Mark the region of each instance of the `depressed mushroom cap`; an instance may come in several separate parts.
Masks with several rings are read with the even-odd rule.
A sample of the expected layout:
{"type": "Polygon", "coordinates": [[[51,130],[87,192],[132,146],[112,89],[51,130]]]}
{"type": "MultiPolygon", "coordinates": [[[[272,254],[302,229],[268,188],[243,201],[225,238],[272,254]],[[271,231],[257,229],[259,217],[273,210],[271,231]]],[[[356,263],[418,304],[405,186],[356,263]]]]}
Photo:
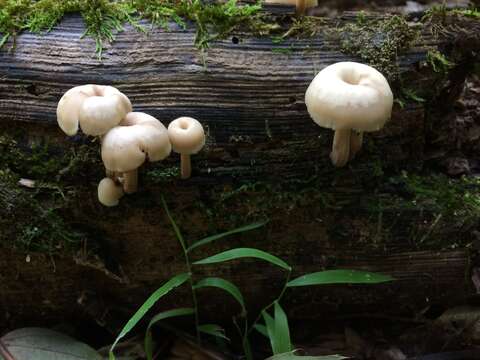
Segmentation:
{"type": "Polygon", "coordinates": [[[376,131],[382,128],[390,118],[393,104],[393,94],[387,81],[383,75],[375,69],[367,65],[353,62],[340,62],[327,67],[318,73],[309,86],[306,92],[305,101],[309,114],[318,125],[336,130],[354,129],[360,131],[376,131]]]}
{"type": "Polygon", "coordinates": [[[57,107],[57,120],[60,127],[67,135],[73,135],[77,133],[79,126],[85,134],[94,136],[103,134],[113,127],[119,124],[128,112],[132,112],[132,106],[129,99],[125,95],[115,88],[110,86],[96,85],[90,84],[75,87],[67,91],[60,100],[57,107]]]}
{"type": "Polygon", "coordinates": [[[122,185],[117,185],[112,179],[108,178],[103,178],[100,182],[98,186],[98,198],[100,202],[104,205],[109,207],[118,205],[120,199],[124,194],[122,185]]]}
{"type": "Polygon", "coordinates": [[[133,170],[141,166],[147,158],[152,162],[161,160],[167,157],[171,151],[171,146],[168,135],[167,130],[163,124],[155,118],[147,114],[139,112],[131,112],[124,118],[120,124],[109,131],[102,140],[101,156],[105,167],[109,170],[117,172],[124,172],[133,170]]]}
{"type": "Polygon", "coordinates": [[[205,143],[205,136],[203,128],[200,122],[193,118],[189,117],[180,117],[171,122],[168,127],[168,135],[174,151],[181,154],[189,155],[198,153],[203,147],[205,143]]]}

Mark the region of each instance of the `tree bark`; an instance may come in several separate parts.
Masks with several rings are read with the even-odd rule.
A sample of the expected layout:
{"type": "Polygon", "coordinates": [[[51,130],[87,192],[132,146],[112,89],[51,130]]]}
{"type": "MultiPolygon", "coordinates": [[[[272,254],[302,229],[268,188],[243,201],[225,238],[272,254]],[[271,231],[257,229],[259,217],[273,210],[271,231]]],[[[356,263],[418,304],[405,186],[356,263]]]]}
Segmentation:
{"type": "MultiPolygon", "coordinates": [[[[25,33],[17,38],[14,52],[0,51],[0,124],[3,134],[13,134],[20,128],[28,135],[21,151],[30,151],[32,143],[49,141],[61,153],[77,147],[84,137],[66,138],[56,126],[55,106],[63,93],[73,86],[89,83],[114,85],[131,99],[135,111],[145,111],[165,123],[180,116],[193,116],[203,124],[207,134],[206,149],[192,158],[192,179],[181,181],[174,176],[160,181],[149,174],[179,166],[179,158],[174,156],[160,164],[151,164],[139,174],[139,193],[123,197],[118,208],[103,208],[96,199],[96,184],[103,178],[101,166],[89,168],[77,178],[68,175],[69,167],[60,177],[64,188],[78,188],[59,213],[71,227],[85,230],[84,244],[103,249],[94,255],[85,251],[72,256],[57,250],[54,255],[12,249],[13,240],[4,239],[0,252],[0,320],[11,327],[44,319],[55,320],[78,316],[80,308],[101,323],[110,315],[120,324],[159,286],[175,274],[185,271],[181,250],[162,207],[160,198],[165,197],[188,242],[259,219],[270,220],[264,228],[215,243],[191,254],[195,260],[235,246],[260,248],[282,258],[294,267],[294,276],[329,268],[350,268],[388,273],[399,280],[379,286],[335,286],[295,289],[287,293],[286,306],[293,319],[321,317],[333,311],[383,311],[395,314],[411,313],[436,303],[445,306],[462,301],[473,293],[469,277],[471,254],[467,249],[451,249],[448,243],[459,229],[443,227],[438,231],[435,211],[418,206],[408,210],[391,207],[371,209],[370,203],[402,190],[389,188],[389,177],[407,171],[422,170],[431,123],[426,105],[440,101],[451,105],[458,94],[452,94],[462,85],[466,75],[460,67],[473,65],[471,47],[478,46],[480,30],[474,21],[447,33],[434,35],[430,26],[424,24],[417,45],[398,57],[402,79],[413,89],[429,89],[428,103],[407,101],[403,108],[395,104],[392,121],[380,132],[365,135],[365,145],[346,169],[334,169],[329,160],[333,132],[317,127],[307,114],[303,94],[316,72],[331,62],[360,60],[342,53],[336,43],[321,35],[311,38],[289,40],[280,46],[296,48],[291,54],[278,54],[271,39],[237,33],[238,42],[227,39],[213,43],[206,56],[206,68],[194,45],[194,29],[183,30],[173,25],[169,32],[154,28],[147,36],[128,27],[104,53],[101,62],[94,56],[95,43],[87,38],[79,39],[85,30],[79,17],[71,16],[52,31],[42,36],[25,33]],[[424,65],[430,49],[439,49],[455,56],[457,66],[440,76],[424,65]],[[460,45],[465,40],[465,26],[473,31],[467,46],[460,45]],[[375,166],[379,164],[384,175],[374,175],[375,166]]],[[[227,277],[241,288],[251,309],[261,308],[280,290],[285,273],[270,266],[249,260],[195,268],[196,279],[204,275],[227,277]]],[[[199,293],[204,318],[228,319],[236,303],[213,290],[199,293]]],[[[181,288],[177,294],[161,300],[161,309],[188,303],[187,291],[181,288]]],[[[0,190],[4,212],[11,192],[0,190]]],[[[356,14],[346,14],[339,22],[356,22],[356,14]]],[[[460,233],[466,238],[474,238],[471,226],[460,233]]],[[[20,177],[31,177],[29,170],[16,171],[20,177]]],[[[336,22],[331,20],[322,25],[331,28],[336,22]]],[[[0,231],[7,233],[8,228],[0,222],[0,231]]]]}

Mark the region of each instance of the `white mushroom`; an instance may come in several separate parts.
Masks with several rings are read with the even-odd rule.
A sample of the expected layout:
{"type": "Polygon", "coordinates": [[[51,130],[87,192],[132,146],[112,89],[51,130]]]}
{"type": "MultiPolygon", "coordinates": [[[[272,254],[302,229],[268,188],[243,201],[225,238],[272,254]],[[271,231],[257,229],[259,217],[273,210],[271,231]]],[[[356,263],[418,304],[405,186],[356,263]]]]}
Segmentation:
{"type": "Polygon", "coordinates": [[[203,128],[200,122],[195,119],[188,117],[180,117],[170,123],[168,127],[168,135],[174,151],[181,154],[181,179],[188,179],[191,175],[191,162],[190,155],[198,153],[203,147],[205,143],[205,136],[203,128]]]}
{"type": "Polygon", "coordinates": [[[330,156],[333,164],[338,167],[344,166],[361,148],[363,139],[363,132],[379,131],[390,118],[393,104],[393,94],[387,81],[382,74],[370,66],[353,62],[340,62],[327,67],[318,73],[311,83],[306,92],[305,101],[309,114],[318,125],[335,130],[332,151],[330,156]],[[352,130],[357,132],[352,135],[352,130]]]}
{"type": "Polygon", "coordinates": [[[296,7],[296,13],[301,15],[305,14],[305,10],[308,8],[314,7],[318,6],[318,0],[265,0],[266,5],[267,4],[276,4],[291,5],[295,5],[296,7]]]}
{"type": "Polygon", "coordinates": [[[57,120],[60,127],[66,134],[71,136],[77,133],[79,126],[85,134],[95,136],[102,135],[115,126],[119,124],[126,114],[132,111],[132,106],[129,99],[125,95],[115,88],[110,86],[96,85],[90,84],[75,87],[67,91],[60,100],[57,107],[57,120]]]}
{"type": "Polygon", "coordinates": [[[107,177],[101,180],[98,186],[98,198],[101,203],[106,206],[110,207],[118,205],[120,199],[124,194],[123,189],[121,185],[117,185],[113,180],[107,177]]]}
{"type": "Polygon", "coordinates": [[[142,165],[147,158],[152,162],[162,160],[170,154],[171,150],[171,146],[168,135],[167,130],[163,124],[155,118],[147,114],[139,112],[130,112],[122,121],[119,125],[110,130],[104,137],[102,141],[102,145],[101,154],[103,162],[107,170],[107,176],[112,177],[119,175],[123,183],[125,193],[132,193],[137,191],[138,168],[142,165]]]}

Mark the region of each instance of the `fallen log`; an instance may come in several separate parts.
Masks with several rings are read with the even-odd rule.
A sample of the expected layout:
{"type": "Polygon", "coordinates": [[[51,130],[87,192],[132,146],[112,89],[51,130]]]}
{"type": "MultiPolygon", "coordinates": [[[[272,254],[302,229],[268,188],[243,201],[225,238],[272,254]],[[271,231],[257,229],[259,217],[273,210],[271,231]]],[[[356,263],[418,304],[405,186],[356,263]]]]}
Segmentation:
{"type": "MultiPolygon", "coordinates": [[[[25,33],[17,37],[14,51],[0,51],[0,115],[2,163],[0,198],[0,321],[7,326],[77,317],[85,312],[101,323],[107,314],[114,314],[119,326],[152,291],[176,273],[185,271],[179,246],[160,202],[164,195],[188,242],[258,220],[270,220],[264,228],[200,249],[195,259],[236,246],[261,248],[283,258],[295,268],[295,275],[330,268],[352,268],[388,273],[400,280],[376,287],[349,286],[301,289],[288,294],[286,307],[293,319],[320,317],[330,313],[382,310],[394,314],[412,313],[433,304],[445,306],[463,301],[474,292],[469,279],[471,253],[463,247],[473,242],[479,220],[462,196],[473,191],[471,182],[450,184],[448,179],[421,174],[428,143],[441,117],[430,117],[432,105],[451,106],[479,52],[479,21],[453,13],[440,22],[429,21],[407,24],[409,30],[418,31],[416,40],[386,62],[397,100],[391,122],[382,131],[368,136],[364,151],[346,169],[333,169],[328,157],[333,133],[316,127],[305,110],[304,92],[317,70],[336,61],[375,60],[347,42],[368,31],[353,12],[338,19],[315,21],[311,37],[288,37],[281,43],[239,32],[228,39],[214,41],[204,58],[194,46],[195,29],[171,26],[170,31],[154,28],[146,35],[128,26],[104,52],[101,62],[96,58],[94,40],[80,38],[84,30],[80,17],[70,16],[52,31],[41,36],[25,33]],[[81,136],[68,140],[56,126],[55,106],[63,93],[73,86],[88,83],[112,84],[130,97],[135,110],[148,112],[166,124],[178,116],[194,116],[207,127],[207,148],[193,160],[193,177],[187,181],[178,181],[178,158],[173,157],[161,164],[147,165],[140,177],[141,193],[126,197],[117,208],[103,208],[96,199],[96,185],[103,175],[96,144],[81,136]],[[33,189],[18,187],[19,178],[34,179],[33,189]],[[444,58],[452,59],[452,65],[434,68],[444,58]],[[404,172],[418,172],[414,177],[404,172]]],[[[269,266],[246,261],[196,269],[197,275],[225,276],[241,288],[251,309],[259,309],[281,286],[284,273],[269,266]]],[[[228,319],[235,304],[212,290],[199,298],[206,319],[228,319]]],[[[161,302],[161,308],[189,303],[185,289],[161,302]]],[[[383,27],[394,18],[369,16],[361,19],[383,27]]],[[[380,50],[389,39],[380,36],[376,45],[380,50]]],[[[444,148],[445,157],[455,149],[444,148]]]]}

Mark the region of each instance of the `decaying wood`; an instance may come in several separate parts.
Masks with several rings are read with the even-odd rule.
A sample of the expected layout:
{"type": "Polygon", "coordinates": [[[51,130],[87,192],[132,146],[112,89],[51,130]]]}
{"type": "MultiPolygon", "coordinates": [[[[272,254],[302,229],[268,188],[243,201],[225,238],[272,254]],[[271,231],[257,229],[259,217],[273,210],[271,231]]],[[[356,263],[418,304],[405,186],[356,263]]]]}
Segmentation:
{"type": "MultiPolygon", "coordinates": [[[[79,17],[69,17],[50,33],[41,36],[25,33],[18,37],[15,52],[0,51],[0,123],[5,132],[17,127],[25,130],[33,137],[47,138],[65,150],[72,145],[57,129],[55,112],[57,101],[68,88],[85,83],[109,84],[117,87],[131,99],[135,111],[146,111],[166,124],[179,116],[191,116],[202,122],[207,132],[207,148],[193,159],[193,177],[187,181],[173,180],[166,184],[140,184],[141,193],[122,198],[120,207],[108,210],[97,203],[95,187],[102,176],[77,180],[90,190],[78,194],[76,205],[68,209],[69,223],[92,230],[88,242],[102,244],[106,251],[96,263],[84,254],[74,257],[31,253],[28,257],[5,244],[0,251],[0,319],[13,326],[21,320],[56,319],[89,315],[101,323],[110,315],[120,323],[157,287],[175,273],[185,271],[180,250],[161,205],[161,195],[165,195],[187,238],[191,241],[211,233],[212,228],[228,230],[226,218],[235,213],[249,214],[250,208],[271,201],[267,198],[251,203],[254,196],[266,196],[251,189],[225,202],[225,208],[210,208],[216,223],[212,226],[198,202],[213,205],[221,192],[260,181],[272,185],[289,180],[300,182],[316,176],[319,196],[303,205],[287,197],[264,213],[271,221],[261,230],[204,248],[194,255],[196,259],[234,246],[255,247],[272,252],[294,266],[296,275],[328,268],[354,268],[388,273],[400,279],[393,283],[374,287],[350,286],[298,289],[287,294],[286,307],[293,318],[324,316],[332,311],[377,311],[380,305],[385,311],[398,314],[420,310],[432,304],[446,305],[462,301],[473,292],[469,279],[470,253],[465,250],[443,250],[444,243],[429,251],[419,250],[409,231],[410,222],[425,221],[425,232],[416,238],[422,240],[431,234],[432,219],[425,220],[420,210],[405,214],[373,212],[361,202],[384,194],[384,187],[373,192],[367,183],[372,170],[368,162],[373,155],[393,175],[404,169],[422,168],[429,124],[424,103],[407,103],[404,108],[395,105],[392,121],[380,132],[366,135],[375,146],[371,150],[362,149],[351,166],[338,171],[331,165],[329,155],[333,133],[315,126],[307,114],[304,102],[304,92],[316,72],[324,66],[338,61],[357,60],[341,52],[337,44],[320,34],[312,38],[290,39],[280,46],[294,48],[293,52],[281,55],[271,49],[279,47],[268,38],[257,38],[244,34],[212,44],[205,58],[206,66],[194,45],[194,29],[182,30],[172,25],[171,32],[153,28],[147,36],[128,27],[105,52],[100,62],[94,55],[95,43],[88,38],[80,39],[84,29],[79,17]],[[320,205],[320,196],[333,194],[336,202],[343,198],[347,203],[328,208],[320,205]]],[[[456,46],[460,38],[453,31],[439,36],[425,25],[417,45],[398,58],[402,76],[411,88],[440,89],[444,92],[432,92],[432,101],[464,82],[464,75],[456,68],[450,69],[452,77],[439,77],[424,66],[429,49],[455,50],[459,60],[471,61],[471,49],[456,46]]],[[[267,265],[247,261],[197,269],[199,276],[209,274],[228,278],[239,285],[252,309],[259,309],[281,286],[282,272],[267,265]]],[[[228,318],[235,306],[233,301],[212,290],[199,295],[206,318],[228,318]]],[[[166,297],[161,307],[188,304],[187,292],[181,289],[179,295],[166,297]]],[[[355,13],[338,21],[355,21],[355,13]]],[[[178,164],[178,157],[166,161],[168,165],[178,164]]]]}

